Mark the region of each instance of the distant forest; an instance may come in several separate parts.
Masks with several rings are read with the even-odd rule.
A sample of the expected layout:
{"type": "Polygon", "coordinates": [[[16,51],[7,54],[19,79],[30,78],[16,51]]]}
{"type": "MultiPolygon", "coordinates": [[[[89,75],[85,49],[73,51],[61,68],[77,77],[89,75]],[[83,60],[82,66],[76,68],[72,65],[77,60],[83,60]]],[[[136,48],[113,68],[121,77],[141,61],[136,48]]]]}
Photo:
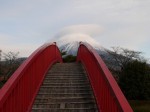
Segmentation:
{"type": "Polygon", "coordinates": [[[22,63],[26,58],[18,58],[18,56],[19,52],[16,53],[14,52],[3,53],[1,50],[0,55],[0,89],[11,76],[22,63]]]}

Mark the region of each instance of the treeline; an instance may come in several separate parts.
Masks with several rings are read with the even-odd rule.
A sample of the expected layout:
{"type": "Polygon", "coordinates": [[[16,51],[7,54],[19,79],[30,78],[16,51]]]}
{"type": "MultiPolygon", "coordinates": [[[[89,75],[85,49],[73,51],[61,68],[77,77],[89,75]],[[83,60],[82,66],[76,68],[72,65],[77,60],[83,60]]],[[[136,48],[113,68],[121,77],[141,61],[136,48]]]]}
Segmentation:
{"type": "Polygon", "coordinates": [[[77,61],[76,60],[76,56],[72,55],[69,55],[65,52],[67,51],[61,51],[61,53],[63,60],[64,63],[69,63],[77,61]]]}
{"type": "Polygon", "coordinates": [[[1,50],[0,55],[0,88],[2,87],[9,78],[16,70],[25,59],[23,58],[18,58],[18,56],[19,52],[16,53],[14,52],[3,53],[1,50]]]}
{"type": "Polygon", "coordinates": [[[143,53],[135,51],[127,49],[126,49],[119,47],[113,47],[113,50],[111,51],[106,51],[110,54],[111,58],[111,61],[105,60],[109,67],[109,68],[115,76],[117,81],[123,92],[124,93],[128,100],[150,100],[150,68],[149,64],[148,64],[146,59],[145,59],[140,55],[143,53]]]}
{"type": "Polygon", "coordinates": [[[135,60],[133,61],[128,63],[121,72],[119,82],[119,84],[125,95],[128,99],[133,100],[150,100],[150,72],[149,74],[150,69],[149,65],[146,64],[146,62],[141,62],[137,60],[135,60]]]}

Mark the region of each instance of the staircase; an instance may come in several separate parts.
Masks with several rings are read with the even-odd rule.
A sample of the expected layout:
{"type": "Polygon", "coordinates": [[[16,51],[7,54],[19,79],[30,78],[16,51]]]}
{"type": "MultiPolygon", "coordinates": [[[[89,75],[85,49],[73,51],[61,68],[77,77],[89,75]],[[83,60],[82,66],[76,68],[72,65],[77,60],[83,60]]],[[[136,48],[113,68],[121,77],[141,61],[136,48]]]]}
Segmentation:
{"type": "Polygon", "coordinates": [[[58,63],[54,65],[53,65],[51,69],[48,72],[38,93],[36,97],[32,108],[32,112],[98,112],[98,111],[93,93],[92,89],[91,88],[90,83],[86,74],[81,64],[77,63],[66,63],[60,64],[62,63],[58,63]]]}

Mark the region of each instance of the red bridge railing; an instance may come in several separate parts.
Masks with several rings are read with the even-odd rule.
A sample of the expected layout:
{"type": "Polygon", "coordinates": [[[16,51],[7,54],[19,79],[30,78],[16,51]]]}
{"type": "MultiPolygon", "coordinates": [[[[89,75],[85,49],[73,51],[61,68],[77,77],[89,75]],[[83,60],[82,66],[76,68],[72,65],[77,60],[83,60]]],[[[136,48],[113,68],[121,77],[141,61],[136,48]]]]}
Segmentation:
{"type": "Polygon", "coordinates": [[[25,112],[30,111],[33,102],[37,92],[38,91],[46,73],[49,68],[53,64],[57,62],[62,62],[62,59],[59,50],[54,42],[50,44],[46,44],[41,47],[34,52],[17,70],[10,78],[0,91],[0,112],[25,112]]]}
{"type": "Polygon", "coordinates": [[[81,62],[84,66],[88,74],[93,90],[98,106],[99,111],[102,112],[133,112],[133,111],[123,94],[116,82],[112,75],[103,61],[100,57],[99,55],[89,44],[85,43],[80,43],[80,46],[78,50],[77,61],[81,61],[81,62]]]}

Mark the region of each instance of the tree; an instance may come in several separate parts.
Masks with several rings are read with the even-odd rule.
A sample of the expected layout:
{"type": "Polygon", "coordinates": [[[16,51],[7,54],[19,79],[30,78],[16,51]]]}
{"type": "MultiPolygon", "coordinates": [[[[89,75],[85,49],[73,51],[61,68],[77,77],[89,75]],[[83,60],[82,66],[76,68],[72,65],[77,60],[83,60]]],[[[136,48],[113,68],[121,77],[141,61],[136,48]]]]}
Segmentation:
{"type": "Polygon", "coordinates": [[[111,68],[112,73],[118,76],[118,80],[117,80],[123,92],[127,98],[127,99],[132,100],[146,100],[150,99],[150,66],[146,63],[147,61],[141,56],[141,52],[131,50],[122,48],[120,47],[112,47],[113,50],[111,51],[107,51],[110,55],[111,59],[110,57],[109,63],[112,67],[111,68]],[[115,69],[119,67],[121,69],[115,69]]]}
{"type": "Polygon", "coordinates": [[[112,62],[115,63],[116,67],[120,67],[120,69],[124,69],[124,68],[127,64],[133,60],[139,60],[140,61],[144,59],[141,57],[141,52],[137,51],[135,51],[119,47],[112,47],[112,51],[107,50],[107,51],[110,55],[112,58],[112,62]]]}
{"type": "Polygon", "coordinates": [[[63,58],[63,62],[75,62],[76,60],[76,56],[70,55],[68,55],[63,58]]]}
{"type": "Polygon", "coordinates": [[[7,80],[13,73],[18,67],[18,66],[21,64],[17,61],[19,52],[15,53],[13,52],[9,52],[6,54],[7,53],[3,53],[4,62],[3,67],[5,67],[5,69],[3,69],[3,71],[4,79],[7,80]]]}
{"type": "Polygon", "coordinates": [[[75,62],[76,60],[76,56],[70,55],[67,54],[67,51],[64,51],[62,50],[60,51],[63,59],[63,62],[75,62]]]}
{"type": "Polygon", "coordinates": [[[8,79],[18,67],[18,66],[21,64],[17,61],[19,52],[15,53],[14,52],[2,53],[1,49],[0,52],[1,50],[0,55],[0,88],[3,86],[8,79]]]}
{"type": "Polygon", "coordinates": [[[60,50],[62,51],[60,51],[62,56],[65,56],[67,54],[66,51],[60,50]]]}
{"type": "Polygon", "coordinates": [[[150,88],[149,90],[150,86],[150,69],[149,65],[144,62],[141,62],[137,60],[135,60],[131,62],[128,62],[128,64],[124,66],[124,68],[122,72],[121,73],[119,81],[119,84],[123,92],[128,99],[133,100],[149,100],[150,98],[150,88]]]}

